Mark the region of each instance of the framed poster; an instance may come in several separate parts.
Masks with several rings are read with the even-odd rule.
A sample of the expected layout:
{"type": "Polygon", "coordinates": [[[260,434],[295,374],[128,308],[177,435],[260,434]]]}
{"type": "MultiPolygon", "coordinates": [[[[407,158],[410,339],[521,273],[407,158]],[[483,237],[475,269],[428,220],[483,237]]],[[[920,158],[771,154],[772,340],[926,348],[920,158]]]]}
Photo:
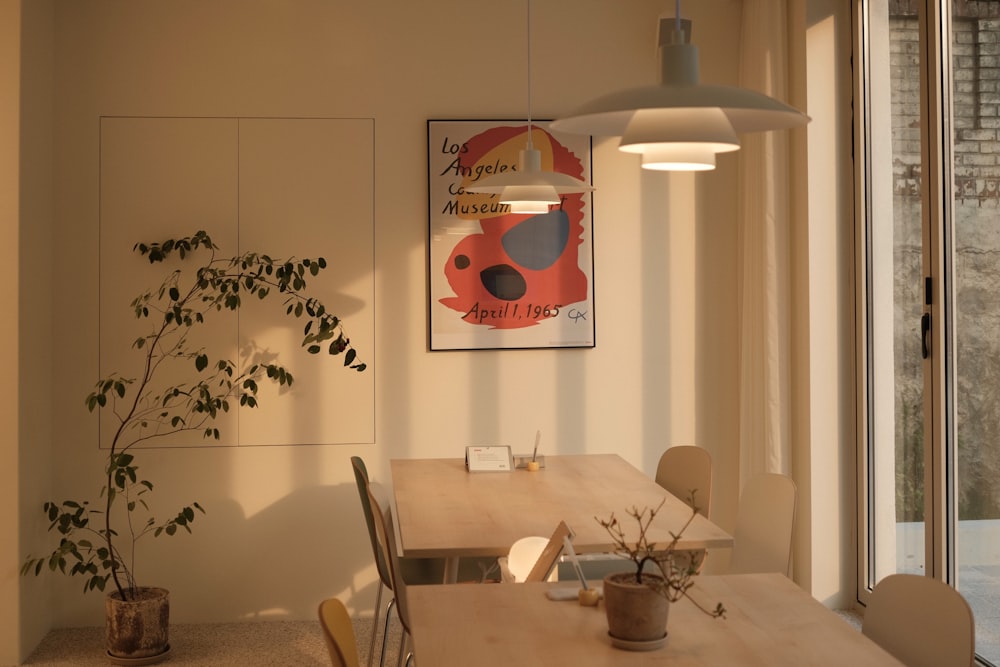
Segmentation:
{"type": "MultiPolygon", "coordinates": [[[[429,333],[431,350],[505,349],[568,347],[595,347],[591,192],[567,194],[545,214],[513,214],[497,195],[468,193],[464,188],[490,175],[518,169],[519,152],[527,146],[528,121],[428,120],[429,257],[429,333]]],[[[531,122],[533,147],[540,151],[543,170],[565,173],[591,184],[591,137],[549,132],[547,122],[531,122]]]]}

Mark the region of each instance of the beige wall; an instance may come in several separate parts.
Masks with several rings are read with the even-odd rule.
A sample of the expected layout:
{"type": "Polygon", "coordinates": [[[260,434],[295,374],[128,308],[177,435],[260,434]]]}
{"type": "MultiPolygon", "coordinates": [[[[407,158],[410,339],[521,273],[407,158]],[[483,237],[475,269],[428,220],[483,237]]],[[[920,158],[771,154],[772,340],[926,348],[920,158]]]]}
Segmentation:
{"type": "MultiPolygon", "coordinates": [[[[13,242],[0,245],[0,280],[9,285],[17,285],[17,252],[19,193],[20,61],[20,33],[21,13],[20,0],[3,0],[0,4],[0,230],[5,238],[12,238],[13,242]]],[[[7,381],[0,390],[0,421],[4,445],[0,451],[0,504],[8,509],[0,520],[0,576],[0,664],[10,664],[17,660],[20,642],[18,562],[19,558],[19,506],[18,466],[19,460],[17,383],[7,381]]],[[[0,364],[16,377],[18,351],[16,318],[5,317],[0,328],[0,364]]],[[[0,292],[0,308],[9,314],[17,308],[17,289],[5,289],[0,292]]]]}
{"type": "Polygon", "coordinates": [[[808,190],[801,223],[792,228],[794,334],[793,359],[795,452],[792,471],[799,488],[798,526],[793,551],[796,581],[826,605],[839,608],[854,605],[857,571],[855,375],[854,242],[852,136],[851,12],[848,4],[834,0],[812,0],[796,3],[803,25],[801,54],[792,60],[804,70],[808,84],[795,103],[808,108],[812,119],[805,132],[808,141],[798,146],[801,162],[809,168],[797,174],[793,187],[808,190]]]}
{"type": "MultiPolygon", "coordinates": [[[[57,337],[50,347],[58,376],[51,398],[53,464],[44,470],[60,497],[95,493],[102,461],[94,447],[96,422],[82,404],[97,370],[98,119],[102,115],[373,117],[376,137],[376,340],[356,340],[376,378],[376,444],[363,446],[287,447],[144,451],[141,466],[157,485],[156,503],[169,508],[196,497],[208,510],[193,533],[158,542],[138,574],[144,580],[171,588],[174,621],[223,621],[272,617],[312,618],[318,599],[337,594],[356,612],[371,612],[375,574],[348,459],[363,456],[374,478],[387,482],[390,457],[457,456],[469,442],[498,442],[524,449],[541,428],[545,453],[616,452],[650,474],[664,446],[694,441],[711,450],[716,464],[714,518],[731,529],[736,509],[738,450],[735,157],[722,155],[718,171],[695,176],[642,173],[634,157],[618,152],[612,140],[594,143],[594,228],[597,348],[587,350],[427,352],[426,282],[426,119],[431,118],[499,118],[525,115],[524,12],[486,1],[435,0],[428,3],[233,0],[57,1],[55,14],[54,231],[57,337]]],[[[533,4],[533,115],[554,118],[597,94],[656,80],[655,18],[664,8],[662,0],[536,0],[533,4]]],[[[740,0],[687,2],[683,10],[694,19],[704,81],[735,84],[740,0]]],[[[100,595],[80,596],[80,581],[54,578],[21,583],[32,596],[52,589],[53,626],[100,624],[100,595]]],[[[29,507],[19,513],[22,524],[36,527],[41,515],[29,507]]],[[[23,605],[36,624],[45,613],[23,605]]]]}
{"type": "MultiPolygon", "coordinates": [[[[52,111],[53,97],[53,1],[22,2],[19,183],[20,201],[16,243],[4,244],[5,252],[17,249],[17,256],[2,265],[17,267],[18,283],[16,364],[18,368],[18,484],[20,529],[17,550],[18,565],[26,552],[46,533],[39,509],[44,500],[50,497],[52,424],[55,406],[51,407],[53,339],[51,292],[54,274],[50,269],[53,210],[52,181],[53,155],[52,111]]],[[[20,579],[20,645],[22,652],[32,648],[51,626],[50,581],[46,579],[35,581],[20,579]]],[[[67,344],[72,337],[60,337],[60,344],[67,344]]],[[[17,646],[17,643],[0,642],[0,646],[17,646]]],[[[0,664],[9,664],[1,655],[0,664]]]]}

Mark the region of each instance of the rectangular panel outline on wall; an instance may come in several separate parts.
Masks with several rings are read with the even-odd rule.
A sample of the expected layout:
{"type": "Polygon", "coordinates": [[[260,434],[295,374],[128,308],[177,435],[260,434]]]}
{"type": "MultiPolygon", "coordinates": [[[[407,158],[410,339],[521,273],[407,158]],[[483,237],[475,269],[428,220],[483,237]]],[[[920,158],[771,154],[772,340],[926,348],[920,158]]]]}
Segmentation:
{"type": "MultiPolygon", "coordinates": [[[[101,239],[99,243],[98,274],[99,289],[97,314],[99,375],[103,377],[117,368],[106,360],[107,330],[117,328],[109,324],[105,310],[111,308],[106,291],[109,283],[137,284],[141,287],[128,287],[130,300],[143,289],[155,287],[164,273],[162,264],[152,267],[157,279],[145,282],[117,279],[106,275],[106,265],[114,262],[106,250],[112,232],[106,226],[115,206],[108,200],[108,179],[109,163],[108,137],[115,135],[109,128],[120,131],[125,125],[115,125],[116,121],[131,122],[138,124],[162,122],[175,124],[160,129],[165,135],[188,122],[192,123],[191,127],[208,128],[208,136],[218,127],[234,134],[218,140],[221,146],[232,140],[232,155],[224,156],[225,149],[219,151],[220,159],[205,166],[195,165],[192,170],[204,169],[214,179],[217,173],[232,170],[235,181],[227,183],[223,173],[218,182],[195,185],[195,199],[219,185],[234,200],[224,206],[235,212],[231,223],[221,218],[219,224],[232,226],[231,233],[218,235],[212,231],[213,241],[220,246],[220,256],[226,256],[248,250],[272,252],[264,243],[251,242],[244,248],[241,221],[252,217],[241,209],[246,198],[240,194],[240,185],[248,168],[241,162],[247,149],[241,145],[241,130],[252,125],[279,133],[292,127],[299,132],[322,134],[325,129],[327,140],[342,139],[341,144],[353,144],[349,146],[361,167],[360,172],[354,162],[349,166],[363,181],[363,187],[357,187],[357,182],[344,183],[343,188],[351,187],[359,195],[353,198],[358,208],[345,226],[336,228],[336,234],[330,233],[328,245],[350,255],[350,262],[328,262],[328,268],[310,283],[310,293],[317,284],[322,291],[323,283],[346,287],[347,291],[336,289],[335,296],[340,305],[330,305],[330,310],[343,317],[347,333],[352,339],[353,346],[358,349],[359,360],[365,361],[369,368],[361,373],[342,367],[344,357],[321,354],[302,363],[296,358],[299,367],[308,369],[310,364],[323,363],[322,369],[314,372],[323,380],[328,377],[331,382],[316,387],[312,396],[301,393],[297,401],[292,397],[267,396],[268,405],[261,401],[261,406],[275,405],[271,412],[277,419],[266,421],[278,423],[276,427],[282,435],[280,441],[259,442],[250,440],[261,428],[233,427],[231,422],[228,440],[201,439],[200,434],[189,434],[179,440],[138,445],[147,448],[291,446],[308,445],[372,444],[375,440],[376,416],[376,388],[374,372],[376,306],[375,301],[375,171],[374,118],[280,117],[252,117],[214,116],[210,117],[105,115],[99,117],[98,226],[101,239]],[[332,281],[334,265],[354,267],[350,278],[332,281]],[[336,243],[354,237],[363,246],[360,256],[355,249],[342,249],[336,243]],[[301,410],[307,398],[317,403],[311,407],[307,405],[300,416],[288,416],[297,409],[301,410]],[[302,429],[302,415],[314,425],[315,434],[309,435],[310,428],[302,429]],[[362,224],[367,217],[368,225],[354,232],[360,217],[362,224]],[[321,123],[315,127],[302,128],[303,121],[321,123]],[[343,122],[363,125],[365,131],[361,132],[343,122]],[[342,427],[345,410],[353,421],[342,427]],[[350,401],[357,401],[356,410],[350,407],[350,401]],[[228,192],[228,186],[234,184],[234,189],[228,192]],[[351,237],[344,232],[350,228],[351,237]]],[[[322,232],[327,228],[316,226],[317,222],[325,222],[340,215],[337,210],[323,206],[313,217],[312,226],[299,228],[298,233],[309,237],[307,242],[287,252],[300,256],[314,257],[329,252],[314,242],[316,229],[322,232]]],[[[128,251],[136,240],[152,241],[192,234],[203,225],[172,222],[167,231],[155,232],[155,219],[150,230],[129,235],[128,251]]],[[[335,150],[323,150],[322,142],[317,141],[318,146],[308,146],[320,158],[328,161],[331,172],[318,173],[316,177],[324,187],[333,180],[322,176],[343,168],[335,150]]],[[[304,321],[293,319],[286,321],[294,339],[290,344],[281,339],[281,348],[301,357],[313,357],[299,348],[304,321]]],[[[107,434],[109,420],[102,416],[100,446],[105,449],[109,438],[107,434]]],[[[276,244],[289,238],[290,228],[287,220],[281,224],[282,235],[274,239],[276,244]]],[[[234,344],[232,350],[240,349],[241,343],[238,337],[239,325],[229,324],[235,327],[237,338],[231,340],[227,334],[221,339],[234,344]]],[[[291,208],[303,201],[302,207],[310,206],[308,197],[294,200],[285,199],[291,208]]],[[[305,171],[310,164],[303,154],[291,163],[301,162],[305,171]]],[[[306,385],[299,381],[301,375],[296,374],[296,384],[289,390],[293,392],[306,385]]],[[[284,393],[290,389],[267,386],[267,391],[284,393]]],[[[134,318],[125,300],[122,310],[134,322],[134,318]]],[[[281,327],[271,327],[266,333],[282,335],[281,327]]],[[[231,413],[251,413],[234,407],[238,400],[233,401],[231,413]]],[[[124,351],[120,343],[115,348],[123,357],[133,350],[124,351]]],[[[225,357],[238,359],[237,353],[226,350],[225,357]]],[[[283,309],[280,302],[271,296],[272,306],[283,309]]],[[[335,197],[338,190],[329,187],[329,197],[335,197]]],[[[328,305],[332,298],[318,294],[328,305]]],[[[156,206],[155,199],[150,199],[148,207],[156,206]]],[[[272,227],[267,226],[262,233],[269,234],[272,227]]],[[[126,341],[130,341],[136,336],[127,334],[126,341]]],[[[162,140],[168,145],[170,140],[166,135],[162,140]]],[[[242,311],[246,314],[250,309],[245,305],[242,311]]],[[[127,259],[135,263],[137,255],[127,259]]],[[[129,254],[115,250],[116,255],[129,254]]],[[[190,180],[197,181],[197,174],[190,180]]],[[[148,208],[142,208],[144,216],[148,208]]],[[[303,172],[311,176],[313,172],[303,172]]],[[[128,204],[122,210],[128,210],[128,204]]]]}

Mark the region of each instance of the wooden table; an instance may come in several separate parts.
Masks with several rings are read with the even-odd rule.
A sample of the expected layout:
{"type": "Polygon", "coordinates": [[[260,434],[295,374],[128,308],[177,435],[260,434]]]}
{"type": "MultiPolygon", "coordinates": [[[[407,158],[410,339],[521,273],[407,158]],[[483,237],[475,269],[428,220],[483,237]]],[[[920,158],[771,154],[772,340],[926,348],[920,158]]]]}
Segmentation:
{"type": "MultiPolygon", "coordinates": [[[[615,547],[606,531],[596,522],[595,515],[605,519],[612,511],[622,518],[628,506],[654,507],[667,498],[648,534],[651,540],[664,545],[670,541],[670,530],[678,531],[691,515],[690,507],[616,454],[546,456],[545,467],[536,473],[520,469],[509,472],[468,473],[462,459],[392,459],[391,466],[397,522],[404,557],[444,557],[449,560],[446,581],[455,581],[458,556],[505,556],[515,540],[532,535],[548,537],[564,519],[575,533],[574,548],[578,553],[612,552],[615,547]]],[[[699,549],[732,546],[732,536],[699,514],[681,537],[678,549],[699,549]]]]}
{"type": "Polygon", "coordinates": [[[553,602],[543,595],[547,587],[576,587],[569,583],[411,586],[407,588],[415,655],[421,664],[445,667],[474,665],[478,667],[551,665],[598,666],[668,665],[678,667],[733,665],[767,667],[812,665],[817,666],[902,666],[896,659],[780,574],[699,576],[692,594],[709,607],[721,601],[728,611],[726,619],[711,619],[686,600],[671,604],[667,641],[661,649],[636,653],[611,646],[602,600],[596,608],[581,606],[574,601],[553,602]]]}

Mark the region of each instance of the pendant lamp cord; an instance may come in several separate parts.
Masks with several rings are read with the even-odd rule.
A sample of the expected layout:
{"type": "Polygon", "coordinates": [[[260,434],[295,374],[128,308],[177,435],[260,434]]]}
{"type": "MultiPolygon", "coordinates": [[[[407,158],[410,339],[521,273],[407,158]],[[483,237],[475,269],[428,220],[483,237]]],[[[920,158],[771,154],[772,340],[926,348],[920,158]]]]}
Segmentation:
{"type": "Polygon", "coordinates": [[[681,11],[680,7],[681,3],[680,0],[675,0],[675,28],[678,33],[682,32],[681,31],[681,11]]]}
{"type": "Polygon", "coordinates": [[[528,110],[528,121],[527,125],[528,129],[527,147],[530,151],[533,147],[532,138],[532,119],[531,115],[532,101],[531,54],[531,0],[527,0],[527,78],[528,88],[527,92],[528,110]]]}

